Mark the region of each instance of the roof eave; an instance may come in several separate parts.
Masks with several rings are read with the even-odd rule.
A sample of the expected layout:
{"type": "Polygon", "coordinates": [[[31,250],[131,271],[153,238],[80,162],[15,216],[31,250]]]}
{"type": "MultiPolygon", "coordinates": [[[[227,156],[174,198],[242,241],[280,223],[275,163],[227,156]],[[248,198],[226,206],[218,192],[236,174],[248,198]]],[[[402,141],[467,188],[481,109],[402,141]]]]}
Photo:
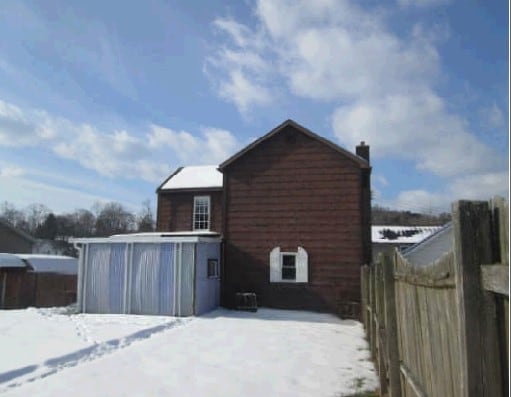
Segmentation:
{"type": "Polygon", "coordinates": [[[181,188],[175,188],[159,189],[158,188],[157,193],[178,193],[199,192],[209,192],[222,191],[224,187],[220,187],[216,186],[217,187],[203,187],[181,188]]]}
{"type": "Polygon", "coordinates": [[[176,168],[176,171],[166,178],[159,186],[156,190],[156,193],[159,193],[162,189],[163,191],[162,187],[173,177],[181,171],[184,167],[183,166],[176,168]]]}

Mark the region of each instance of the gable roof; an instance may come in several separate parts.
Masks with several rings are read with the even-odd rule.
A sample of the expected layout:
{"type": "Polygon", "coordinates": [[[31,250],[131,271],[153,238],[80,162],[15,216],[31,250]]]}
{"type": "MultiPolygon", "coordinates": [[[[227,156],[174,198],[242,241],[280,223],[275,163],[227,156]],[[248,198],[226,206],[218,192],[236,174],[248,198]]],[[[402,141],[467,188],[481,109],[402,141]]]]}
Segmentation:
{"type": "Polygon", "coordinates": [[[274,136],[287,127],[291,127],[311,138],[321,142],[358,164],[362,168],[370,168],[369,163],[364,159],[351,152],[316,134],[292,120],[288,119],[265,135],[259,138],[241,150],[219,165],[219,170],[221,171],[241,157],[263,142],[274,136]]]}
{"type": "Polygon", "coordinates": [[[1,218],[0,219],[0,225],[11,231],[21,237],[27,241],[31,243],[33,243],[37,240],[25,232],[16,228],[9,223],[1,218]]]}
{"type": "Polygon", "coordinates": [[[221,189],[223,186],[223,176],[216,165],[207,165],[203,166],[194,166],[180,167],[172,174],[158,187],[157,192],[164,190],[203,189],[221,189]]]}

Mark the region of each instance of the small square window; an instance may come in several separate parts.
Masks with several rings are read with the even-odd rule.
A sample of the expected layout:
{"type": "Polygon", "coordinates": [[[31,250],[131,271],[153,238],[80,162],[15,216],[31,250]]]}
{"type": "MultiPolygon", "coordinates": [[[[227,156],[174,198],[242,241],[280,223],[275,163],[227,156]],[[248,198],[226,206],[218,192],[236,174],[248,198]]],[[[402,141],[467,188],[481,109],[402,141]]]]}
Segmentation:
{"type": "Polygon", "coordinates": [[[218,278],[219,276],[219,267],[218,260],[214,259],[208,259],[207,266],[207,277],[210,278],[218,278]]]}

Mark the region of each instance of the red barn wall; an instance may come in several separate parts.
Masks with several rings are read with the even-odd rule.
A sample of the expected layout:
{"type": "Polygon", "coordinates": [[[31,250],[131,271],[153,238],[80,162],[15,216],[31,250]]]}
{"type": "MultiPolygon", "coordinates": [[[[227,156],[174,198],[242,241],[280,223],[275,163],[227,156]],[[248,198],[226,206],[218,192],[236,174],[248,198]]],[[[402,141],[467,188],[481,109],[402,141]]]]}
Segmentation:
{"type": "Polygon", "coordinates": [[[368,221],[363,217],[362,170],[357,163],[325,144],[297,131],[292,126],[287,128],[264,141],[226,167],[224,173],[225,222],[224,226],[225,248],[223,279],[223,305],[233,307],[235,291],[256,292],[259,304],[270,307],[326,311],[356,315],[360,298],[360,267],[365,258],[363,236],[367,234],[363,226],[368,221]],[[269,253],[277,245],[284,251],[294,251],[301,245],[308,253],[309,282],[305,284],[269,283],[269,253]]]}

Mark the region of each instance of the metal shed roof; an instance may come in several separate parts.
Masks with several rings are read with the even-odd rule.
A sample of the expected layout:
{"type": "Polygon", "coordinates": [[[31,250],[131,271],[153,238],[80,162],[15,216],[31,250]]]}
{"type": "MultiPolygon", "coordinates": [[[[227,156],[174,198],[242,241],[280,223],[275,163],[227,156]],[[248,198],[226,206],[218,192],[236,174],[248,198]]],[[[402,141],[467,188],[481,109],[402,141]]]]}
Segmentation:
{"type": "Polygon", "coordinates": [[[32,254],[15,254],[20,258],[24,260],[32,267],[34,272],[43,273],[54,273],[75,275],[78,271],[78,259],[70,256],[54,255],[32,254]]]}
{"type": "Polygon", "coordinates": [[[143,233],[121,234],[108,237],[82,238],[74,238],[70,239],[70,242],[78,244],[99,243],[134,243],[138,242],[143,243],[150,243],[181,242],[187,243],[208,242],[222,242],[222,236],[218,233],[211,231],[184,231],[182,232],[157,232],[143,233]]]}
{"type": "Polygon", "coordinates": [[[6,253],[0,253],[0,268],[25,268],[28,266],[27,265],[21,258],[14,254],[6,253]]]}

